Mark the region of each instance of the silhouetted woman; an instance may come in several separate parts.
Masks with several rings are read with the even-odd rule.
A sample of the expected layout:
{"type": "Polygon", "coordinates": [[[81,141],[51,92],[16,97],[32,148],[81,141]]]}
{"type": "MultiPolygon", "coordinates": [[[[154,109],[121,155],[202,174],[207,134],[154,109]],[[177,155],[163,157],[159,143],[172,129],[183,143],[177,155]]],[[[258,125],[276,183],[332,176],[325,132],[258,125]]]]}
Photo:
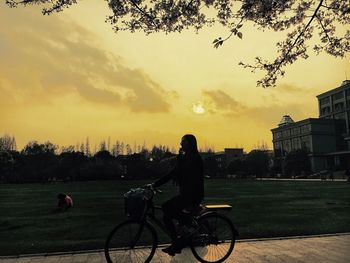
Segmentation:
{"type": "Polygon", "coordinates": [[[181,147],[179,151],[179,155],[177,157],[177,163],[174,169],[168,174],[153,183],[153,187],[158,187],[173,179],[177,184],[179,188],[179,194],[167,201],[162,206],[164,216],[163,218],[165,225],[170,233],[172,240],[172,245],[165,249],[162,250],[170,255],[181,252],[181,247],[176,244],[177,234],[173,219],[181,219],[182,211],[191,209],[197,207],[203,201],[204,196],[203,161],[198,152],[196,139],[194,135],[187,134],[182,137],[181,143],[181,147]]]}

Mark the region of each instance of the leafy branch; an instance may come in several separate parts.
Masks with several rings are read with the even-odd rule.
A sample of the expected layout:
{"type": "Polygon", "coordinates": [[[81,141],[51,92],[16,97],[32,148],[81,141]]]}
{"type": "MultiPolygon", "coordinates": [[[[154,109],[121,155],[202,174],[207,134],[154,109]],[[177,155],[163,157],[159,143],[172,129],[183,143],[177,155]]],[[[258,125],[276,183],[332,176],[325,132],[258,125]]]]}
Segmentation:
{"type": "MultiPolygon", "coordinates": [[[[258,81],[258,86],[261,86],[265,88],[275,85],[278,75],[283,76],[285,72],[281,69],[282,67],[292,63],[300,56],[304,55],[306,58],[306,50],[303,46],[304,42],[305,34],[313,21],[317,16],[318,11],[322,6],[324,0],[320,0],[318,5],[313,14],[308,22],[295,38],[293,44],[288,43],[289,39],[284,42],[285,46],[281,45],[281,55],[277,58],[271,63],[264,61],[259,57],[256,58],[256,65],[254,66],[249,65],[242,62],[238,63],[245,68],[250,68],[254,71],[257,69],[261,70],[265,70],[267,72],[264,78],[258,81]],[[290,53],[295,49],[298,49],[299,46],[299,50],[293,54],[290,53]]],[[[293,34],[289,34],[290,38],[294,35],[293,34]]],[[[306,38],[310,38],[310,36],[306,38]]]]}

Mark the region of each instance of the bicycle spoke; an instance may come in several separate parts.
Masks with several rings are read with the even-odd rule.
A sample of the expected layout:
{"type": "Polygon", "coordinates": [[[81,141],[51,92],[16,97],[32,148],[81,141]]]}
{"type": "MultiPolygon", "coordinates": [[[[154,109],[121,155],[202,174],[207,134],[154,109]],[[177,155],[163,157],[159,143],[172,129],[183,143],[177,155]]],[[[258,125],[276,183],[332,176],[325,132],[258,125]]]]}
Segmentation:
{"type": "Polygon", "coordinates": [[[199,261],[204,262],[221,262],[227,258],[232,252],[235,240],[234,232],[232,223],[224,216],[213,213],[215,214],[210,214],[199,219],[199,224],[201,225],[201,229],[199,230],[197,235],[194,235],[192,244],[191,249],[194,255],[199,261]]]}
{"type": "Polygon", "coordinates": [[[105,253],[107,262],[111,263],[128,262],[143,263],[148,260],[152,258],[154,254],[156,246],[156,239],[155,232],[148,223],[143,224],[136,222],[130,221],[126,221],[115,228],[110,235],[107,241],[105,249],[105,253]]]}

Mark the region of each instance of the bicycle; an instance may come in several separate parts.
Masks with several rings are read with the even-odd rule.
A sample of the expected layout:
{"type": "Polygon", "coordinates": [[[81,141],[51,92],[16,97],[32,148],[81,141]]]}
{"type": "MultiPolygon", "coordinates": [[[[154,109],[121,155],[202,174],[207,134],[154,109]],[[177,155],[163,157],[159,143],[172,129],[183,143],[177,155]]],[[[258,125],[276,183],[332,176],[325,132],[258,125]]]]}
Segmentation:
{"type": "MultiPolygon", "coordinates": [[[[191,250],[195,258],[201,262],[206,263],[217,263],[222,262],[228,258],[234,249],[235,242],[238,232],[229,218],[217,212],[232,209],[231,205],[205,205],[192,210],[192,211],[184,213],[185,224],[180,224],[179,228],[183,235],[182,240],[191,250]]],[[[108,263],[130,262],[150,262],[153,257],[158,246],[158,236],[154,225],[156,225],[169,236],[169,234],[161,220],[156,217],[155,210],[161,210],[161,206],[155,206],[153,202],[153,198],[156,193],[161,191],[148,188],[137,188],[144,191],[145,206],[140,213],[134,218],[129,219],[117,225],[110,233],[106,241],[104,250],[106,259],[108,263]]]]}

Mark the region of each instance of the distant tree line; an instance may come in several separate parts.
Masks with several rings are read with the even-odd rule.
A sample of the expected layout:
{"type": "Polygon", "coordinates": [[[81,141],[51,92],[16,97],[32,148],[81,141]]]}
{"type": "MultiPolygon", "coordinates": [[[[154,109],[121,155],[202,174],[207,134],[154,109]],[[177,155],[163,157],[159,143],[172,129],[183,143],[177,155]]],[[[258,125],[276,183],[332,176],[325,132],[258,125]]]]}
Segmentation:
{"type": "MultiPolygon", "coordinates": [[[[60,147],[49,141],[42,143],[35,141],[30,141],[24,146],[22,150],[17,150],[16,140],[13,136],[5,135],[0,138],[0,181],[8,183],[31,183],[40,182],[44,183],[55,182],[94,180],[120,180],[143,179],[162,176],[171,170],[175,166],[176,160],[176,150],[165,145],[154,145],[150,150],[144,145],[133,145],[120,141],[111,142],[109,138],[91,149],[89,138],[86,138],[85,143],[78,143],[74,145],[60,147]]],[[[207,153],[213,153],[212,149],[208,148],[207,153]]]]}
{"type": "Polygon", "coordinates": [[[97,150],[91,151],[88,137],[85,143],[79,144],[75,146],[61,147],[50,142],[40,143],[36,141],[31,141],[26,144],[21,151],[17,151],[16,141],[14,137],[6,135],[0,138],[0,180],[4,182],[15,183],[44,182],[87,180],[135,179],[140,179],[149,178],[155,176],[160,176],[170,170],[174,162],[175,153],[166,146],[162,145],[154,146],[150,150],[143,146],[134,146],[133,148],[128,144],[118,141],[110,145],[110,140],[101,142],[97,150]]]}
{"type": "MultiPolygon", "coordinates": [[[[40,143],[36,141],[30,141],[18,152],[15,138],[5,134],[0,139],[0,181],[11,183],[52,182],[94,180],[144,179],[163,176],[175,166],[176,160],[176,150],[164,145],[154,145],[150,150],[144,145],[132,145],[119,141],[111,143],[110,139],[102,142],[91,151],[88,137],[84,143],[78,143],[74,146],[60,147],[50,142],[40,143]]],[[[223,160],[210,148],[200,151],[204,162],[204,175],[211,178],[226,177],[240,178],[274,176],[284,170],[284,175],[289,177],[311,172],[307,152],[301,150],[292,152],[287,155],[282,167],[273,157],[266,146],[251,151],[242,157],[229,162],[223,160]]]]}

